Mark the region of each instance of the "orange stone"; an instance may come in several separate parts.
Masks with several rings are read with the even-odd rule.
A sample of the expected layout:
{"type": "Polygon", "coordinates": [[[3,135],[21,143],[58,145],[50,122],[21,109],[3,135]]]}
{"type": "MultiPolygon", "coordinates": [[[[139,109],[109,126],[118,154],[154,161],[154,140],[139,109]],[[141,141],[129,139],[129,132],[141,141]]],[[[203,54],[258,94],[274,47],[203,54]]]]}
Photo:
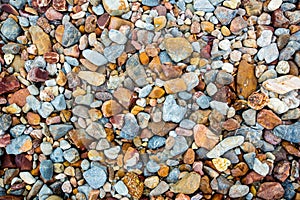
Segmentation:
{"type": "Polygon", "coordinates": [[[109,100],[105,102],[104,102],[101,109],[104,116],[106,117],[110,117],[117,114],[121,113],[121,112],[123,109],[121,105],[117,102],[114,100],[109,100]]]}
{"type": "Polygon", "coordinates": [[[129,193],[133,198],[134,199],[140,199],[143,193],[144,188],[144,184],[142,180],[138,177],[138,175],[133,172],[128,172],[122,179],[125,185],[127,186],[129,193]]]}
{"type": "Polygon", "coordinates": [[[139,57],[141,64],[146,65],[149,63],[149,58],[147,54],[145,53],[147,52],[143,52],[139,54],[139,57]]]}
{"type": "Polygon", "coordinates": [[[62,39],[64,31],[64,25],[60,25],[56,28],[55,33],[55,39],[60,43],[62,43],[62,39]]]}
{"type": "Polygon", "coordinates": [[[260,111],[257,116],[257,122],[265,128],[270,130],[274,128],[282,123],[281,119],[274,113],[270,110],[264,109],[260,111]]]}
{"type": "Polygon", "coordinates": [[[195,153],[193,149],[189,148],[186,152],[183,157],[183,162],[187,164],[193,164],[195,159],[195,153]]]}
{"type": "Polygon", "coordinates": [[[56,79],[56,83],[60,86],[64,86],[67,82],[67,78],[63,71],[61,70],[59,70],[58,75],[56,79]]]}
{"type": "Polygon", "coordinates": [[[161,88],[157,86],[155,86],[152,90],[150,94],[149,95],[150,98],[161,98],[165,93],[165,91],[161,88]]]}
{"type": "Polygon", "coordinates": [[[26,103],[26,97],[30,95],[30,94],[27,88],[23,89],[21,89],[17,91],[13,94],[12,95],[9,99],[9,104],[11,104],[16,103],[18,106],[23,107],[26,103]]]}
{"type": "Polygon", "coordinates": [[[188,88],[187,87],[183,79],[179,78],[175,78],[177,79],[173,79],[166,81],[164,86],[167,93],[168,94],[172,94],[177,93],[183,91],[184,91],[188,88]]]}
{"type": "Polygon", "coordinates": [[[204,125],[200,124],[197,124],[193,129],[194,134],[194,138],[195,142],[198,147],[202,147],[207,149],[210,150],[219,142],[219,137],[216,135],[211,131],[204,125]]]}
{"type": "Polygon", "coordinates": [[[37,114],[32,112],[28,112],[26,116],[27,119],[29,124],[32,125],[39,125],[41,119],[39,115],[37,114]]]}
{"type": "Polygon", "coordinates": [[[246,100],[249,96],[249,95],[255,91],[256,91],[257,83],[257,79],[255,75],[255,66],[252,64],[247,63],[247,61],[243,60],[242,60],[239,65],[237,75],[237,93],[239,96],[243,96],[246,100]]]}
{"type": "Polygon", "coordinates": [[[158,175],[161,177],[167,177],[169,173],[169,167],[168,166],[163,164],[162,166],[161,164],[159,171],[158,170],[158,175]]]}

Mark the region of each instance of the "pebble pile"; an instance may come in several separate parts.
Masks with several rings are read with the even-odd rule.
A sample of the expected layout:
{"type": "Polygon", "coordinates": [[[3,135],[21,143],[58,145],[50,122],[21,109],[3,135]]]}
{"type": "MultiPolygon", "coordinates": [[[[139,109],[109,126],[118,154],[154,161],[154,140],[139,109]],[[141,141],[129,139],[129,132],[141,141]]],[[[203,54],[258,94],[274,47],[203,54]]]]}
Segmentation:
{"type": "Polygon", "coordinates": [[[300,75],[300,0],[0,0],[0,200],[71,200],[158,199],[194,200],[207,199],[265,199],[300,199],[300,75]]]}

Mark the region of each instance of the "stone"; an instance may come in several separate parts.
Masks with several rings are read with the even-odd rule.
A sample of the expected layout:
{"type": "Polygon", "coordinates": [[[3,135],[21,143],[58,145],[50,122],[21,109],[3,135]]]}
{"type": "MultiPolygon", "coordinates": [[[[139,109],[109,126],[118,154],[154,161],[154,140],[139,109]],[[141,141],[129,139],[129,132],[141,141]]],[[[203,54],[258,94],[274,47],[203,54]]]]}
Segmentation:
{"type": "Polygon", "coordinates": [[[158,6],[160,2],[160,0],[142,0],[142,4],[148,6],[155,7],[153,6],[158,6]]]}
{"type": "Polygon", "coordinates": [[[281,76],[277,78],[273,79],[269,79],[267,80],[263,83],[263,87],[270,91],[280,94],[285,94],[293,90],[295,90],[300,89],[300,78],[296,76],[290,75],[284,75],[286,76],[281,76]]]}
{"type": "Polygon", "coordinates": [[[55,98],[55,99],[51,101],[51,103],[54,107],[56,110],[61,111],[66,109],[66,102],[63,94],[61,94],[56,97],[55,98]]]}
{"type": "Polygon", "coordinates": [[[119,114],[123,109],[122,107],[117,101],[113,100],[107,100],[109,101],[105,101],[102,106],[101,110],[103,114],[105,117],[109,117],[119,114]]]}
{"type": "Polygon", "coordinates": [[[267,163],[263,163],[257,158],[254,159],[253,169],[254,171],[262,176],[266,176],[269,172],[269,167],[267,163]]]}
{"type": "Polygon", "coordinates": [[[29,151],[32,147],[32,142],[31,138],[27,135],[22,135],[16,138],[11,140],[10,145],[9,143],[6,147],[6,153],[8,154],[12,154],[17,155],[22,153],[25,152],[29,151]]]}
{"type": "Polygon", "coordinates": [[[255,91],[257,86],[257,79],[256,79],[254,71],[255,67],[252,65],[247,63],[247,61],[243,60],[242,60],[239,65],[238,69],[237,78],[237,93],[245,98],[245,99],[249,97],[251,93],[255,91]]]}
{"type": "Polygon", "coordinates": [[[178,62],[183,60],[187,58],[192,54],[193,50],[192,45],[184,38],[176,37],[178,38],[168,38],[164,39],[164,42],[166,50],[168,54],[171,58],[173,61],[178,62]]]}
{"type": "Polygon", "coordinates": [[[16,22],[16,21],[11,18],[7,18],[3,23],[0,30],[1,32],[8,40],[15,41],[18,36],[22,33],[22,29],[20,27],[16,22]]]}
{"type": "Polygon", "coordinates": [[[280,118],[270,110],[262,109],[257,115],[257,122],[265,128],[270,130],[281,124],[282,122],[280,118]]]}
{"type": "Polygon", "coordinates": [[[27,76],[28,80],[32,81],[33,82],[45,82],[48,78],[49,72],[45,70],[41,69],[37,67],[33,67],[29,72],[27,76]]]}
{"type": "Polygon", "coordinates": [[[108,62],[108,60],[101,54],[94,50],[86,49],[87,50],[83,50],[82,53],[83,57],[84,57],[93,64],[97,66],[101,66],[107,64],[108,62]]]}
{"type": "Polygon", "coordinates": [[[177,123],[179,123],[184,117],[187,110],[187,109],[188,108],[177,105],[176,101],[173,95],[168,95],[166,98],[165,102],[163,104],[163,120],[167,122],[170,121],[177,123]]]}
{"type": "Polygon", "coordinates": [[[231,187],[229,191],[229,196],[232,198],[239,198],[244,196],[248,194],[249,192],[249,187],[246,185],[235,185],[231,186],[231,187]]]}
{"type": "Polygon", "coordinates": [[[80,36],[81,38],[81,33],[79,31],[72,23],[68,22],[64,24],[64,30],[61,43],[64,47],[69,47],[79,42],[80,36]]]}
{"type": "Polygon", "coordinates": [[[26,103],[26,97],[30,95],[30,94],[27,88],[23,89],[21,89],[17,91],[13,94],[12,95],[10,99],[9,97],[9,103],[11,104],[16,103],[18,106],[23,107],[26,103]]]}
{"type": "Polygon", "coordinates": [[[121,195],[126,196],[128,195],[128,190],[126,186],[123,181],[118,181],[114,186],[115,189],[117,193],[121,195]]]}
{"type": "Polygon", "coordinates": [[[257,192],[257,196],[260,198],[268,200],[275,199],[280,199],[284,194],[284,189],[281,185],[280,183],[274,182],[265,182],[261,184],[257,192]]]}
{"type": "Polygon", "coordinates": [[[25,183],[29,184],[33,184],[37,181],[36,180],[29,172],[20,172],[19,177],[20,175],[20,177],[25,183]]]}
{"type": "Polygon", "coordinates": [[[29,32],[31,36],[33,44],[35,44],[38,50],[38,55],[42,55],[48,52],[51,52],[52,50],[52,46],[49,35],[43,31],[43,29],[38,26],[32,26],[29,28],[29,32]]]}
{"type": "Polygon", "coordinates": [[[236,35],[241,33],[246,27],[247,29],[247,21],[245,21],[240,15],[239,17],[235,17],[231,22],[230,26],[230,30],[233,34],[237,34],[236,35]]]}
{"type": "Polygon", "coordinates": [[[51,125],[49,126],[49,130],[54,140],[58,140],[60,138],[64,136],[72,129],[73,129],[73,126],[72,125],[64,124],[54,124],[56,125],[51,125]]]}
{"type": "Polygon", "coordinates": [[[125,48],[125,46],[123,45],[112,45],[110,46],[105,48],[104,51],[104,55],[107,59],[108,61],[112,63],[116,63],[116,59],[121,56],[125,48]]]}
{"type": "Polygon", "coordinates": [[[84,172],[83,173],[83,177],[89,185],[91,187],[94,189],[98,189],[103,186],[106,181],[107,177],[106,173],[102,168],[97,166],[94,166],[88,170],[84,172]]]}
{"type": "Polygon", "coordinates": [[[172,94],[187,90],[187,86],[185,82],[182,78],[175,78],[177,79],[172,79],[165,82],[164,85],[165,89],[167,94],[172,94]]]}
{"type": "Polygon", "coordinates": [[[276,72],[279,74],[288,74],[290,70],[290,66],[288,62],[286,61],[279,61],[276,67],[276,72]]]}
{"type": "Polygon", "coordinates": [[[216,135],[205,126],[201,124],[196,124],[193,129],[194,135],[194,139],[197,146],[200,147],[207,148],[205,149],[210,150],[212,149],[216,146],[219,141],[219,137],[216,135]]]}
{"type": "Polygon", "coordinates": [[[209,0],[195,0],[193,4],[194,9],[198,11],[211,12],[212,12],[216,9],[214,7],[209,0]]]}
{"type": "Polygon", "coordinates": [[[270,98],[268,103],[268,107],[274,111],[274,112],[278,114],[282,114],[288,111],[289,109],[289,107],[282,101],[277,98],[270,98]]]}
{"type": "Polygon", "coordinates": [[[290,173],[290,163],[287,161],[282,161],[280,162],[275,166],[274,171],[274,177],[281,181],[282,182],[283,182],[289,177],[290,173]]]}
{"type": "Polygon", "coordinates": [[[43,160],[40,164],[40,170],[39,168],[42,178],[46,180],[51,180],[53,176],[53,164],[51,160],[43,160]]]}
{"type": "Polygon", "coordinates": [[[268,5],[267,7],[269,11],[274,11],[279,8],[280,8],[281,5],[283,1],[281,0],[271,0],[268,5]]]}
{"type": "Polygon", "coordinates": [[[249,109],[247,110],[242,113],[242,117],[246,124],[250,126],[254,126],[256,122],[256,111],[253,109],[249,109]]]}
{"type": "Polygon", "coordinates": [[[212,159],[212,162],[215,168],[220,172],[226,171],[231,164],[230,160],[229,160],[225,158],[216,158],[212,159]]]}
{"type": "Polygon", "coordinates": [[[129,77],[140,87],[147,85],[147,83],[148,83],[146,79],[147,77],[144,67],[140,64],[139,58],[137,54],[135,54],[129,58],[126,63],[126,70],[127,72],[129,77]]]}
{"type": "Polygon", "coordinates": [[[273,32],[270,30],[263,30],[261,33],[260,37],[257,40],[257,44],[259,47],[263,47],[267,46],[271,44],[272,36],[273,36],[273,32]]]}
{"type": "Polygon", "coordinates": [[[244,137],[242,136],[231,136],[233,137],[228,137],[223,140],[218,144],[211,150],[205,155],[209,158],[217,158],[221,156],[228,151],[243,144],[244,140],[244,137]]]}
{"type": "Polygon", "coordinates": [[[159,183],[156,188],[155,188],[150,192],[150,196],[158,196],[163,194],[169,190],[169,184],[164,181],[163,181],[159,182],[159,183]]]}
{"type": "Polygon", "coordinates": [[[118,44],[123,45],[121,44],[126,44],[127,40],[126,34],[125,36],[122,32],[121,32],[117,30],[112,29],[108,32],[108,36],[110,40],[118,44]]]}
{"type": "Polygon", "coordinates": [[[0,130],[4,132],[4,131],[8,130],[12,123],[12,117],[8,114],[3,114],[2,116],[1,114],[0,121],[0,130]]]}
{"type": "Polygon", "coordinates": [[[66,160],[70,163],[74,163],[78,161],[80,158],[78,150],[74,148],[71,148],[63,152],[63,155],[66,160]]]}
{"type": "Polygon", "coordinates": [[[260,49],[257,54],[258,57],[260,61],[264,60],[267,62],[265,63],[270,63],[274,61],[278,58],[279,54],[279,53],[276,43],[272,43],[272,44],[266,46],[260,49]]]}
{"type": "Polygon", "coordinates": [[[229,108],[227,104],[227,103],[216,101],[211,101],[210,103],[210,107],[213,109],[215,109],[223,115],[227,115],[227,112],[229,108]]]}
{"type": "Polygon", "coordinates": [[[166,140],[165,138],[161,136],[156,136],[156,135],[152,137],[151,137],[148,142],[148,148],[151,149],[155,150],[156,149],[163,147],[165,144],[166,140]]]}
{"type": "Polygon", "coordinates": [[[199,79],[197,74],[193,72],[188,72],[190,73],[186,73],[181,76],[181,77],[184,81],[187,87],[187,89],[185,90],[190,91],[194,88],[199,84],[199,79]]]}
{"type": "Polygon", "coordinates": [[[86,129],[86,131],[88,134],[96,139],[104,138],[106,137],[106,133],[105,130],[101,124],[96,122],[92,122],[86,129]]]}
{"type": "Polygon", "coordinates": [[[127,187],[129,191],[129,194],[135,199],[140,199],[143,193],[144,188],[144,184],[143,181],[141,181],[137,174],[136,174],[133,172],[127,172],[123,178],[122,179],[122,180],[127,187]]]}
{"type": "Polygon", "coordinates": [[[147,177],[144,182],[145,186],[151,189],[155,188],[159,183],[160,181],[159,182],[159,177],[157,176],[150,176],[152,177],[147,177]]]}
{"type": "Polygon", "coordinates": [[[120,136],[125,139],[131,140],[135,138],[137,135],[139,131],[139,126],[136,119],[134,115],[130,113],[126,113],[124,119],[124,125],[121,130],[120,136]]]}
{"type": "Polygon", "coordinates": [[[94,86],[98,86],[102,85],[105,82],[106,78],[105,80],[105,75],[99,73],[88,71],[81,71],[78,73],[78,77],[86,81],[90,84],[94,86]]]}
{"type": "Polygon", "coordinates": [[[39,113],[41,117],[46,118],[54,111],[54,109],[51,103],[47,102],[44,102],[40,105],[42,106],[38,109],[38,113],[39,113]]]}
{"type": "Polygon", "coordinates": [[[195,172],[190,172],[192,173],[188,173],[181,179],[176,183],[173,185],[171,185],[170,190],[175,193],[191,194],[193,193],[199,188],[200,184],[200,178],[201,178],[199,174],[195,172]]]}
{"type": "Polygon", "coordinates": [[[287,141],[295,143],[300,143],[299,131],[300,123],[300,122],[296,122],[296,123],[289,125],[280,125],[274,128],[273,132],[275,136],[276,136],[287,141]]]}
{"type": "Polygon", "coordinates": [[[236,15],[237,14],[237,10],[234,10],[226,8],[221,6],[217,6],[217,7],[214,11],[214,13],[217,18],[221,23],[223,25],[229,25],[232,20],[236,15]]]}
{"type": "Polygon", "coordinates": [[[12,75],[8,76],[7,76],[0,79],[0,95],[3,94],[14,91],[16,89],[20,87],[20,83],[16,77],[12,75]]]}

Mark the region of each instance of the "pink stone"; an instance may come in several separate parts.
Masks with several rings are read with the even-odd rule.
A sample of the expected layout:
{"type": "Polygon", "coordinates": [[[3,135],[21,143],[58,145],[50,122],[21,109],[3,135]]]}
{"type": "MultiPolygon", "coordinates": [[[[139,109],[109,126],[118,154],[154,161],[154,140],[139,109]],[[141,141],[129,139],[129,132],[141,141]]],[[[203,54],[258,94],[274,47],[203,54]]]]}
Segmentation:
{"type": "Polygon", "coordinates": [[[44,82],[48,79],[48,75],[49,73],[45,70],[35,67],[31,69],[28,74],[28,80],[32,81],[33,82],[44,82]]]}
{"type": "Polygon", "coordinates": [[[63,18],[63,14],[57,11],[52,7],[51,7],[46,11],[45,15],[47,19],[51,21],[56,20],[61,20],[63,18]]]}
{"type": "Polygon", "coordinates": [[[10,92],[20,87],[20,84],[18,80],[15,76],[12,75],[5,77],[1,79],[0,77],[0,94],[4,94],[5,93],[10,92]]]}

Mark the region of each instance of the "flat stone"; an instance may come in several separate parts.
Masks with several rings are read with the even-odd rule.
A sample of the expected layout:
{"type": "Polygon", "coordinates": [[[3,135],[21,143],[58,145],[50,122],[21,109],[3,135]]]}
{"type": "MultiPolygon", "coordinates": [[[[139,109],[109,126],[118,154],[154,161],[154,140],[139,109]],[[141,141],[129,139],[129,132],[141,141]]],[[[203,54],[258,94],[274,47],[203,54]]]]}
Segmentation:
{"type": "Polygon", "coordinates": [[[45,82],[48,78],[49,72],[45,70],[41,69],[37,67],[33,67],[29,72],[27,77],[28,79],[29,80],[33,82],[45,82]]]}
{"type": "Polygon", "coordinates": [[[185,176],[176,183],[173,185],[171,185],[170,190],[175,193],[191,194],[193,193],[199,188],[200,184],[200,176],[199,174],[195,172],[192,172],[185,175],[185,176]]]}
{"type": "Polygon", "coordinates": [[[244,140],[244,137],[242,136],[231,136],[233,137],[228,137],[223,140],[218,144],[210,151],[205,155],[209,158],[217,158],[221,156],[228,151],[243,144],[244,140]]]}
{"type": "Polygon", "coordinates": [[[278,114],[282,114],[288,111],[289,109],[289,107],[284,102],[277,98],[270,98],[268,103],[268,107],[274,111],[274,112],[278,114]]]}
{"type": "Polygon", "coordinates": [[[78,150],[74,148],[70,148],[70,149],[64,151],[63,154],[64,157],[66,161],[70,162],[68,163],[73,163],[77,162],[80,158],[78,150]]]}
{"type": "Polygon", "coordinates": [[[177,123],[178,123],[183,119],[185,114],[188,108],[177,105],[176,101],[173,95],[168,95],[163,105],[163,120],[166,121],[171,121],[177,123]]]}
{"type": "Polygon", "coordinates": [[[219,141],[219,137],[216,135],[205,126],[201,124],[197,124],[193,129],[194,135],[194,139],[197,146],[200,147],[207,148],[205,149],[210,150],[212,149],[216,146],[219,141]]]}
{"type": "Polygon", "coordinates": [[[106,58],[101,54],[96,51],[88,49],[84,50],[82,52],[83,57],[84,57],[89,61],[95,65],[97,66],[101,66],[107,64],[108,62],[106,58]]]}
{"type": "Polygon", "coordinates": [[[235,185],[231,186],[231,187],[229,191],[229,196],[232,198],[239,198],[244,196],[248,194],[249,192],[249,187],[246,185],[235,185]]]}
{"type": "Polygon", "coordinates": [[[284,193],[285,192],[283,187],[282,187],[280,183],[274,182],[265,182],[261,184],[257,192],[257,195],[259,198],[271,200],[272,199],[281,199],[279,198],[283,197],[284,193]]]}
{"type": "Polygon", "coordinates": [[[185,82],[182,78],[175,78],[177,79],[172,79],[165,82],[164,85],[165,89],[167,94],[172,94],[180,92],[187,90],[187,86],[185,82]]]}
{"type": "Polygon", "coordinates": [[[140,87],[144,86],[149,83],[146,81],[147,76],[144,68],[140,63],[139,58],[137,54],[135,54],[129,58],[126,63],[126,70],[127,72],[129,77],[140,87]]]}
{"type": "Polygon", "coordinates": [[[156,136],[156,135],[152,137],[151,137],[148,142],[148,148],[151,149],[157,149],[163,147],[165,144],[166,140],[165,138],[161,136],[156,136]]]}
{"type": "Polygon", "coordinates": [[[267,62],[265,63],[270,63],[274,61],[278,58],[279,54],[279,53],[276,43],[272,43],[272,44],[266,46],[260,49],[257,54],[258,57],[260,61],[264,60],[267,62]]]}
{"type": "Polygon", "coordinates": [[[114,186],[115,189],[118,194],[125,196],[127,196],[129,191],[128,191],[127,187],[124,183],[123,181],[118,181],[114,186]]]}
{"type": "Polygon", "coordinates": [[[29,172],[20,172],[19,177],[20,175],[20,177],[25,183],[29,184],[33,184],[37,181],[36,180],[29,172]]]}
{"type": "Polygon", "coordinates": [[[293,90],[295,90],[300,89],[300,78],[296,76],[290,75],[286,75],[278,78],[273,79],[269,79],[267,80],[263,83],[263,87],[270,91],[280,94],[285,94],[293,90]]]}
{"type": "Polygon", "coordinates": [[[83,176],[86,181],[93,189],[97,189],[103,186],[106,181],[107,177],[107,176],[105,172],[102,168],[95,166],[92,167],[92,168],[84,172],[83,171],[83,176]]]}
{"type": "Polygon", "coordinates": [[[159,183],[156,188],[155,188],[150,192],[150,196],[158,196],[162,194],[163,194],[168,191],[170,187],[169,188],[169,184],[164,181],[163,181],[159,182],[159,183]]]}
{"type": "Polygon", "coordinates": [[[119,58],[122,54],[125,48],[125,46],[123,45],[112,45],[110,46],[105,48],[104,51],[104,56],[106,57],[108,61],[112,63],[116,63],[116,59],[119,58]]]}
{"type": "Polygon", "coordinates": [[[263,30],[261,33],[260,37],[257,40],[257,45],[261,47],[264,47],[271,44],[272,36],[273,36],[273,32],[270,30],[263,30]]]}
{"type": "Polygon", "coordinates": [[[269,110],[264,109],[260,111],[257,116],[257,122],[265,128],[270,130],[274,128],[282,123],[281,119],[274,113],[270,110],[269,110]]]}
{"type": "Polygon", "coordinates": [[[223,25],[228,25],[236,15],[237,14],[237,10],[234,10],[219,6],[214,10],[214,13],[217,18],[221,23],[223,25]]]}
{"type": "Polygon", "coordinates": [[[193,50],[192,45],[184,38],[179,37],[175,38],[166,38],[164,41],[165,47],[168,54],[171,58],[173,61],[178,62],[183,60],[187,58],[192,54],[193,50]]]}
{"type": "Polygon", "coordinates": [[[3,23],[1,27],[1,32],[8,40],[15,41],[17,37],[21,34],[22,30],[18,24],[17,25],[16,21],[11,18],[7,18],[3,23]]]}
{"type": "Polygon", "coordinates": [[[158,6],[160,2],[160,0],[142,0],[142,4],[148,6],[155,7],[153,6],[158,6]]]}
{"type": "Polygon", "coordinates": [[[96,122],[92,122],[86,129],[86,131],[88,134],[96,139],[104,138],[106,137],[106,133],[105,130],[101,124],[96,122]]]}
{"type": "Polygon", "coordinates": [[[64,136],[72,129],[73,129],[73,126],[72,125],[64,124],[57,124],[55,125],[51,125],[49,126],[49,130],[51,134],[54,139],[54,140],[58,140],[60,138],[64,136]]]}
{"type": "Polygon", "coordinates": [[[22,135],[16,138],[11,140],[10,145],[9,143],[6,147],[6,150],[7,154],[12,154],[17,155],[22,153],[25,152],[29,151],[32,147],[32,142],[31,138],[27,135],[22,135]]]}
{"type": "Polygon", "coordinates": [[[211,12],[212,12],[216,9],[214,7],[209,0],[195,0],[193,4],[194,9],[198,11],[211,12]]]}
{"type": "Polygon", "coordinates": [[[56,97],[55,98],[55,99],[51,101],[51,103],[57,111],[61,111],[66,109],[66,102],[63,94],[61,94],[56,97]]]}
{"type": "Polygon", "coordinates": [[[295,143],[300,143],[300,133],[299,135],[300,127],[300,122],[296,122],[296,123],[289,125],[280,125],[274,128],[273,132],[275,136],[276,136],[287,141],[295,143]]]}
{"type": "Polygon", "coordinates": [[[78,73],[78,77],[86,81],[90,84],[94,86],[98,86],[102,85],[105,82],[106,78],[105,80],[105,75],[95,72],[87,71],[81,71],[78,73]]]}
{"type": "Polygon", "coordinates": [[[117,30],[111,29],[110,31],[109,29],[108,35],[109,39],[114,42],[121,45],[126,44],[127,40],[126,34],[125,36],[122,32],[121,32],[117,30]]]}
{"type": "Polygon", "coordinates": [[[0,94],[4,94],[5,93],[10,92],[20,87],[20,83],[16,77],[12,75],[8,76],[7,76],[0,79],[0,94]]]}

